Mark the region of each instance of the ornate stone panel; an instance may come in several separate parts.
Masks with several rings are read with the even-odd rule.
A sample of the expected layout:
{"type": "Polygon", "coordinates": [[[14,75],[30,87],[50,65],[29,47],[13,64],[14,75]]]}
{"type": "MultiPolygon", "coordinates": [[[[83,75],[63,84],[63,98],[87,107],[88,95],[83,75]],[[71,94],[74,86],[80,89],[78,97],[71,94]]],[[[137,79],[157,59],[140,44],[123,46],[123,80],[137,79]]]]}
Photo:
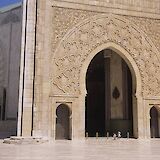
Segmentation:
{"type": "Polygon", "coordinates": [[[120,16],[112,15],[101,15],[97,16],[93,16],[92,18],[89,18],[82,23],[76,26],[71,30],[66,35],[62,40],[59,45],[55,52],[55,56],[53,62],[54,69],[53,78],[53,83],[62,93],[69,94],[80,94],[80,86],[79,81],[81,68],[87,56],[95,49],[99,46],[103,44],[108,42],[112,42],[121,46],[131,54],[137,65],[141,74],[142,82],[142,91],[144,96],[160,96],[160,69],[158,56],[158,50],[145,34],[136,26],[126,19],[120,16]]]}
{"type": "Polygon", "coordinates": [[[53,31],[55,35],[54,36],[52,41],[53,47],[54,48],[56,47],[58,43],[61,39],[63,37],[64,37],[68,30],[75,26],[77,24],[81,21],[82,21],[92,16],[97,14],[96,12],[92,12],[79,10],[76,10],[65,8],[66,9],[62,8],[54,7],[53,10],[55,16],[53,16],[53,31]]]}
{"type": "Polygon", "coordinates": [[[160,20],[154,19],[144,18],[140,18],[128,16],[126,16],[127,19],[131,21],[137,25],[138,25],[139,29],[140,27],[142,31],[143,30],[147,35],[148,36],[150,37],[152,41],[158,49],[160,52],[160,42],[159,44],[160,40],[160,20]]]}
{"type": "MultiPolygon", "coordinates": [[[[98,15],[102,14],[98,12],[93,12],[82,10],[78,10],[66,8],[53,7],[53,12],[54,14],[52,23],[54,35],[52,41],[53,48],[52,46],[52,48],[54,53],[54,50],[57,46],[59,42],[65,35],[65,34],[77,24],[82,21],[92,16],[98,15]]],[[[158,19],[145,18],[130,16],[126,16],[118,15],[120,16],[127,19],[132,22],[139,27],[139,29],[143,30],[148,37],[149,35],[149,37],[158,49],[159,51],[160,49],[160,20],[158,19]]]]}

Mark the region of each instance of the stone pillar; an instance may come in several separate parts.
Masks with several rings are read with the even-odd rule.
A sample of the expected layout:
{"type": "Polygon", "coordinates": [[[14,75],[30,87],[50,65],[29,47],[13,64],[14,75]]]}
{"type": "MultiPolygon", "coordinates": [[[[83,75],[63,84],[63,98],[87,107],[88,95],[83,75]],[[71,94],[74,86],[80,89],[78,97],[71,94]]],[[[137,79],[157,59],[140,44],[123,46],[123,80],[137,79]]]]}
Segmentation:
{"type": "Polygon", "coordinates": [[[32,117],[33,97],[33,91],[34,71],[34,63],[35,43],[35,33],[36,13],[36,0],[27,0],[29,1],[24,0],[23,3],[23,21],[22,38],[21,57],[21,62],[20,77],[19,96],[18,125],[18,136],[31,136],[32,128],[32,117]]]}
{"type": "Polygon", "coordinates": [[[104,50],[104,63],[105,67],[104,65],[105,70],[104,68],[105,72],[105,126],[106,132],[109,127],[109,122],[111,115],[111,93],[110,95],[111,91],[110,93],[111,89],[110,84],[111,84],[110,77],[110,64],[111,52],[113,51],[109,50],[104,50]]]}
{"type": "Polygon", "coordinates": [[[122,85],[123,99],[123,118],[125,119],[129,119],[129,113],[128,115],[129,111],[129,107],[128,104],[129,106],[128,100],[129,102],[128,92],[129,88],[128,87],[128,76],[127,69],[127,65],[123,59],[122,62],[122,85]]]}
{"type": "Polygon", "coordinates": [[[133,94],[132,97],[132,101],[133,105],[132,103],[133,109],[133,134],[135,138],[138,138],[139,137],[138,132],[138,112],[137,114],[138,110],[138,105],[136,96],[133,94]]]}
{"type": "Polygon", "coordinates": [[[146,107],[145,114],[145,115],[144,119],[146,117],[145,122],[144,126],[145,124],[144,130],[146,131],[145,136],[145,138],[149,139],[150,137],[151,139],[151,128],[149,127],[151,127],[150,123],[151,119],[150,112],[150,106],[149,105],[144,107],[146,107]]]}
{"type": "Polygon", "coordinates": [[[117,54],[113,53],[112,55],[111,62],[111,66],[110,68],[111,72],[110,76],[111,82],[111,119],[123,119],[123,99],[122,82],[122,58],[117,54]]]}
{"type": "Polygon", "coordinates": [[[138,131],[138,138],[145,138],[144,129],[144,125],[145,127],[144,122],[144,105],[142,97],[139,95],[140,96],[136,96],[138,97],[137,100],[137,107],[138,105],[137,110],[137,117],[138,123],[137,121],[138,125],[137,127],[138,131]]]}

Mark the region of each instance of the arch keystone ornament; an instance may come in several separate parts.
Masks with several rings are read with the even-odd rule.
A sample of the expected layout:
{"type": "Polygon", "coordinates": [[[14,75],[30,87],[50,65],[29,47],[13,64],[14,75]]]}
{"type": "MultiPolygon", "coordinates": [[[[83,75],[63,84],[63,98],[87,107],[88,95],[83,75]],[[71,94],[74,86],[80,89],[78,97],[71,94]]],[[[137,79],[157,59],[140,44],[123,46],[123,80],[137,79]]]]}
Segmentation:
{"type": "MultiPolygon", "coordinates": [[[[141,92],[140,94],[144,97],[160,97],[160,67],[159,54],[158,50],[152,42],[146,35],[144,32],[139,29],[136,25],[129,21],[125,18],[121,16],[109,14],[105,15],[101,14],[103,15],[94,16],[85,20],[81,23],[77,25],[66,34],[59,44],[54,54],[53,61],[53,67],[52,78],[54,93],[57,91],[58,93],[76,95],[81,95],[80,82],[80,78],[83,71],[81,70],[85,61],[90,54],[99,47],[105,45],[103,44],[111,43],[124,49],[133,59],[138,68],[140,74],[141,80],[141,92]]],[[[123,55],[127,59],[128,59],[127,55],[123,55]]],[[[106,49],[105,47],[100,50],[106,49]]]]}

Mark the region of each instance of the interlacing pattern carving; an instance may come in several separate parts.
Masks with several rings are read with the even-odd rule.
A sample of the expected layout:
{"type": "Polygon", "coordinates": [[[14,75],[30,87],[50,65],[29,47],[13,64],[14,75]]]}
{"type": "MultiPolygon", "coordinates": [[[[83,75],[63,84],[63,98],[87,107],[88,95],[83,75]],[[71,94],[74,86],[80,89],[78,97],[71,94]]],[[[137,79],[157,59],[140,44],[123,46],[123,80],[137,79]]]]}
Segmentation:
{"type": "Polygon", "coordinates": [[[96,15],[96,13],[94,12],[85,11],[79,10],[69,9],[65,8],[67,9],[55,7],[53,9],[55,17],[54,15],[53,18],[53,31],[55,35],[54,34],[52,43],[53,47],[53,50],[56,47],[59,41],[67,32],[67,31],[73,27],[81,21],[82,21],[91,16],[96,15]]]}
{"type": "Polygon", "coordinates": [[[63,93],[70,94],[80,94],[80,74],[83,63],[88,55],[94,50],[101,45],[110,42],[117,44],[124,48],[132,56],[136,63],[139,69],[141,75],[142,81],[142,91],[144,96],[160,96],[160,69],[158,56],[158,50],[154,45],[142,31],[136,26],[126,19],[121,16],[111,15],[101,15],[99,16],[94,16],[84,21],[79,25],[78,25],[65,36],[61,42],[59,46],[55,52],[55,56],[53,61],[54,71],[53,80],[53,84],[60,89],[63,93]]]}
{"type": "Polygon", "coordinates": [[[140,28],[149,36],[147,37],[150,37],[153,42],[160,52],[160,20],[156,19],[142,18],[133,17],[129,16],[126,16],[127,19],[133,22],[140,28]]]}

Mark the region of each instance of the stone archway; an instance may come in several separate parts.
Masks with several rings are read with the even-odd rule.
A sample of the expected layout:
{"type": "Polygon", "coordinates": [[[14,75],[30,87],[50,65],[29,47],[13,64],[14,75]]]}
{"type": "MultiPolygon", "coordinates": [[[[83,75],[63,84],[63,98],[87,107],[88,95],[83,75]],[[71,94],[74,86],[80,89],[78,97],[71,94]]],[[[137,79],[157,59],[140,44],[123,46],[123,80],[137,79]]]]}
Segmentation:
{"type": "Polygon", "coordinates": [[[95,137],[97,132],[100,137],[106,137],[106,135],[111,136],[115,133],[121,132],[121,137],[126,138],[128,134],[132,138],[136,137],[133,135],[136,133],[137,124],[136,119],[137,119],[137,115],[136,111],[137,105],[133,105],[133,97],[135,97],[136,85],[136,79],[135,74],[132,73],[132,76],[128,66],[122,57],[112,50],[108,49],[105,49],[95,55],[95,56],[91,61],[88,67],[86,75],[86,91],[87,89],[85,108],[85,127],[86,135],[90,137],[95,137]],[[133,85],[132,79],[135,81],[133,85]],[[133,118],[134,120],[134,126],[133,123],[133,118]],[[134,112],[134,117],[133,115],[134,112]],[[134,134],[133,133],[134,130],[134,134]]]}
{"type": "MultiPolygon", "coordinates": [[[[137,103],[137,129],[136,133],[137,137],[144,137],[144,133],[143,129],[139,129],[144,127],[144,116],[143,112],[144,108],[143,103],[143,99],[146,97],[155,97],[160,96],[160,81],[159,83],[160,76],[159,55],[157,49],[149,38],[135,25],[126,19],[120,16],[110,14],[112,15],[101,15],[92,17],[88,19],[76,26],[71,30],[65,36],[60,43],[56,50],[54,54],[52,66],[53,66],[52,73],[52,93],[62,95],[73,96],[77,97],[77,107],[80,112],[80,116],[76,118],[81,120],[80,126],[77,130],[81,130],[81,135],[84,136],[84,122],[82,117],[80,117],[85,115],[83,109],[85,102],[85,96],[86,92],[85,88],[85,77],[88,66],[92,58],[100,51],[107,48],[111,49],[115,51],[123,58],[124,58],[131,70],[132,74],[134,73],[136,78],[133,82],[136,83],[136,96],[134,102],[135,106],[137,103]]],[[[76,136],[76,130],[75,135],[76,136]]]]}
{"type": "Polygon", "coordinates": [[[159,121],[158,123],[159,119],[159,115],[158,110],[157,108],[153,106],[150,110],[150,124],[151,138],[158,138],[159,136],[159,121]]]}
{"type": "Polygon", "coordinates": [[[160,138],[160,110],[159,105],[153,105],[155,106],[150,106],[149,111],[150,117],[149,115],[150,119],[150,137],[153,138],[160,138]]]}
{"type": "Polygon", "coordinates": [[[56,132],[55,139],[67,139],[69,140],[71,138],[70,134],[71,136],[70,129],[70,110],[68,106],[64,104],[62,104],[58,106],[56,110],[56,117],[57,115],[56,122],[56,132]]]}
{"type": "Polygon", "coordinates": [[[143,126],[144,125],[142,121],[143,121],[143,106],[141,105],[142,95],[142,87],[141,76],[138,68],[135,62],[128,52],[118,45],[110,42],[111,43],[104,44],[98,47],[93,51],[92,51],[83,64],[80,75],[81,93],[82,93],[80,96],[81,101],[80,102],[80,106],[85,106],[85,100],[84,100],[87,93],[86,88],[86,76],[88,67],[93,58],[94,57],[101,51],[105,49],[109,49],[112,50],[125,60],[131,72],[132,78],[132,85],[134,89],[132,94],[133,106],[133,134],[135,138],[136,138],[140,137],[142,133],[141,132],[139,126],[143,126]]]}

